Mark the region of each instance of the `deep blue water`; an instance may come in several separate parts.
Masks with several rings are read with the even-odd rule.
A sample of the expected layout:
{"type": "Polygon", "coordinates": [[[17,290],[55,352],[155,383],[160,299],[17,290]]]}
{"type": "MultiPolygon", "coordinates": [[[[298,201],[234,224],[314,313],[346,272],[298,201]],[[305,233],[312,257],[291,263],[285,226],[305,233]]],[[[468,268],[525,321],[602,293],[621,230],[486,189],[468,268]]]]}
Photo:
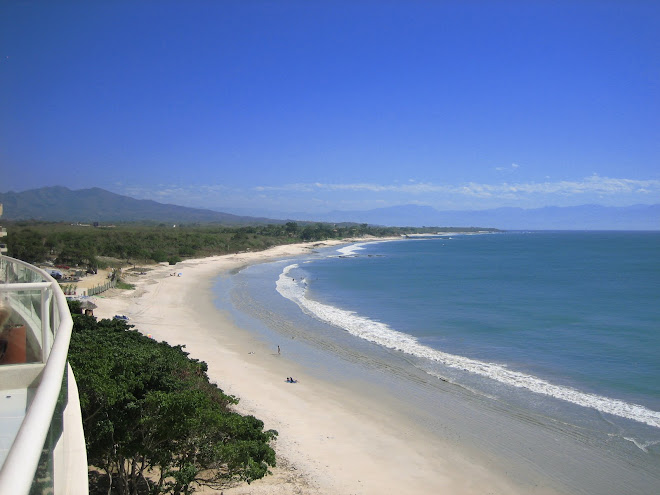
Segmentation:
{"type": "Polygon", "coordinates": [[[324,258],[302,266],[307,284],[307,297],[329,305],[351,311],[416,338],[423,345],[455,355],[502,364],[519,371],[579,390],[635,402],[660,411],[660,234],[656,233],[524,233],[450,237],[363,245],[353,258],[324,258]]]}
{"type": "MultiPolygon", "coordinates": [[[[460,397],[490,409],[512,421],[538,425],[550,435],[540,443],[559,442],[555,453],[540,454],[532,462],[584,486],[585,494],[618,481],[626,493],[645,493],[660,480],[660,237],[660,232],[514,232],[368,243],[322,250],[303,257],[251,266],[235,275],[222,291],[231,300],[238,323],[283,346],[288,356],[314,369],[327,368],[336,380],[355,375],[355,366],[375,370],[397,394],[416,387],[423,391],[411,398],[416,408],[426,407],[431,417],[445,405],[453,385],[460,397]],[[563,448],[580,438],[574,454],[583,458],[586,447],[594,458],[591,480],[578,468],[569,475],[575,463],[562,457],[563,448]],[[451,387],[436,391],[437,383],[451,387]]],[[[475,438],[477,442],[493,435],[494,445],[504,442],[490,424],[495,418],[491,415],[475,438]]],[[[438,415],[438,429],[447,421],[438,415]]]]}
{"type": "Polygon", "coordinates": [[[443,374],[435,365],[461,370],[508,386],[546,395],[660,428],[660,234],[617,232],[547,232],[456,236],[366,244],[342,250],[341,255],[324,257],[302,264],[290,265],[280,281],[279,293],[299,304],[305,312],[363,339],[428,361],[428,371],[443,374]]]}

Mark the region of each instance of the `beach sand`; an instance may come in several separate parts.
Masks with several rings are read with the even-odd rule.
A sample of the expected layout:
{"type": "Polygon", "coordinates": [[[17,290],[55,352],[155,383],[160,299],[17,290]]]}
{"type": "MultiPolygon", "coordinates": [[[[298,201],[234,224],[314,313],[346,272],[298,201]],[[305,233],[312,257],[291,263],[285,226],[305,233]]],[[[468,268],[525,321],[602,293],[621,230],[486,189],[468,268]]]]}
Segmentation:
{"type": "MultiPolygon", "coordinates": [[[[116,314],[125,314],[140,332],[175,345],[184,345],[190,356],[208,363],[209,378],[226,392],[240,398],[237,412],[253,415],[265,422],[265,429],[276,429],[279,433],[275,446],[279,465],[272,470],[273,474],[251,484],[225,489],[223,494],[338,494],[511,494],[532,492],[529,486],[518,486],[504,473],[438,439],[429,440],[418,426],[395,408],[389,408],[387,399],[358,393],[340,384],[315,378],[287,356],[284,344],[281,352],[259,340],[247,329],[238,328],[213,302],[212,282],[220,275],[242,266],[267,260],[298,255],[319,247],[341,244],[338,240],[321,243],[280,246],[261,252],[212,257],[182,262],[174,266],[159,265],[145,275],[129,277],[126,281],[137,285],[134,290],[113,289],[92,300],[98,305],[93,314],[98,318],[111,318],[116,314]],[[286,376],[294,376],[299,383],[286,384],[286,376]]],[[[554,493],[536,486],[532,493],[554,493]]],[[[220,493],[207,490],[199,493],[220,493]]]]}

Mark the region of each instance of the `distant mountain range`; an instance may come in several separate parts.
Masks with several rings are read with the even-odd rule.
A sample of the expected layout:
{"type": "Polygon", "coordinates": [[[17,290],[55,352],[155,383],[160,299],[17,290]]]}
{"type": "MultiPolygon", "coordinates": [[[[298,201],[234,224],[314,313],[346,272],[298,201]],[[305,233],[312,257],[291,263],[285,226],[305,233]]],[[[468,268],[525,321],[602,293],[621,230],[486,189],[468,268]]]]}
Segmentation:
{"type": "Polygon", "coordinates": [[[150,200],[140,200],[117,194],[98,188],[74,190],[59,186],[30,190],[18,193],[14,192],[0,193],[0,202],[4,207],[3,218],[13,220],[29,220],[80,222],[136,222],[179,223],[218,223],[232,226],[269,223],[282,223],[282,221],[263,218],[246,217],[209,210],[192,208],[160,203],[150,200]]]}
{"type": "Polygon", "coordinates": [[[547,207],[532,209],[526,209],[511,207],[469,211],[440,211],[428,206],[407,205],[363,211],[334,211],[324,215],[316,215],[316,220],[336,222],[340,219],[361,223],[403,226],[468,226],[491,227],[506,230],[660,230],[660,204],[653,205],[637,205],[625,207],[610,207],[595,205],[586,205],[570,207],[547,207]]]}
{"type": "Polygon", "coordinates": [[[362,211],[334,211],[323,214],[292,213],[288,214],[266,213],[256,216],[232,214],[206,209],[191,208],[145,200],[139,200],[97,188],[73,190],[60,186],[55,186],[21,192],[0,193],[0,201],[4,206],[4,219],[21,220],[31,219],[48,221],[89,222],[131,222],[186,223],[219,223],[225,225],[253,225],[271,223],[282,223],[289,220],[340,223],[349,222],[388,226],[433,227],[486,227],[507,230],[660,230],[660,204],[623,207],[608,207],[596,205],[586,205],[571,207],[547,207],[534,209],[508,208],[468,211],[440,211],[428,206],[406,205],[362,211]]]}
{"type": "MultiPolygon", "coordinates": [[[[428,206],[406,205],[360,211],[335,211],[319,214],[269,212],[273,218],[291,218],[335,223],[343,221],[389,226],[406,226],[417,227],[428,226],[441,227],[450,226],[498,228],[504,230],[660,230],[660,205],[637,205],[625,207],[608,207],[596,205],[585,205],[570,207],[550,207],[527,209],[511,207],[482,210],[450,211],[440,211],[428,206]]],[[[261,210],[253,209],[227,209],[233,213],[247,215],[259,215],[261,210]]]]}

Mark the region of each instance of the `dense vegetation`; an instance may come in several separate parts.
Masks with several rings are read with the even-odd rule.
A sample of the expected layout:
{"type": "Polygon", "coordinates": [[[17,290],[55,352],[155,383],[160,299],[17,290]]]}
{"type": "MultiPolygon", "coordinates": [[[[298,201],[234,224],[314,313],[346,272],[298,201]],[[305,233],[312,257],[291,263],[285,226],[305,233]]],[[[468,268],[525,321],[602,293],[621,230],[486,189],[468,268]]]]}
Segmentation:
{"type": "Polygon", "coordinates": [[[15,222],[8,225],[7,243],[10,256],[34,263],[50,259],[59,264],[100,266],[98,257],[109,257],[136,263],[168,261],[174,263],[185,258],[259,250],[281,244],[372,235],[376,237],[443,230],[448,232],[470,230],[459,228],[402,228],[347,224],[338,225],[318,223],[304,225],[293,222],[283,224],[241,227],[230,227],[214,225],[165,225],[121,224],[110,227],[98,227],[42,222],[15,222]]]}
{"type": "Polygon", "coordinates": [[[278,434],[274,430],[264,431],[261,420],[233,412],[230,407],[239,401],[209,382],[206,363],[189,358],[180,346],[171,346],[164,342],[157,342],[135,331],[123,320],[97,320],[93,317],[79,314],[79,303],[71,303],[74,325],[69,351],[69,361],[75,374],[79,390],[89,464],[107,473],[112,494],[131,495],[140,493],[161,494],[191,494],[200,484],[219,489],[240,481],[250,482],[266,475],[269,467],[275,465],[275,454],[269,443],[278,434]]]}

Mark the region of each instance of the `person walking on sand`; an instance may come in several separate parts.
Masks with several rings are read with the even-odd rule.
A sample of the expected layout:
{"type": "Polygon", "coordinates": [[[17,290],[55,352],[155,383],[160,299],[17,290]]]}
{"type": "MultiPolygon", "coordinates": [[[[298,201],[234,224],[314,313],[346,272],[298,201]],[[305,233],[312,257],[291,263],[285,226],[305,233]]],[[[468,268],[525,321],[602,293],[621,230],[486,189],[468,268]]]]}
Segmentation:
{"type": "Polygon", "coordinates": [[[278,344],[277,348],[278,356],[281,352],[280,347],[278,344]]]}

